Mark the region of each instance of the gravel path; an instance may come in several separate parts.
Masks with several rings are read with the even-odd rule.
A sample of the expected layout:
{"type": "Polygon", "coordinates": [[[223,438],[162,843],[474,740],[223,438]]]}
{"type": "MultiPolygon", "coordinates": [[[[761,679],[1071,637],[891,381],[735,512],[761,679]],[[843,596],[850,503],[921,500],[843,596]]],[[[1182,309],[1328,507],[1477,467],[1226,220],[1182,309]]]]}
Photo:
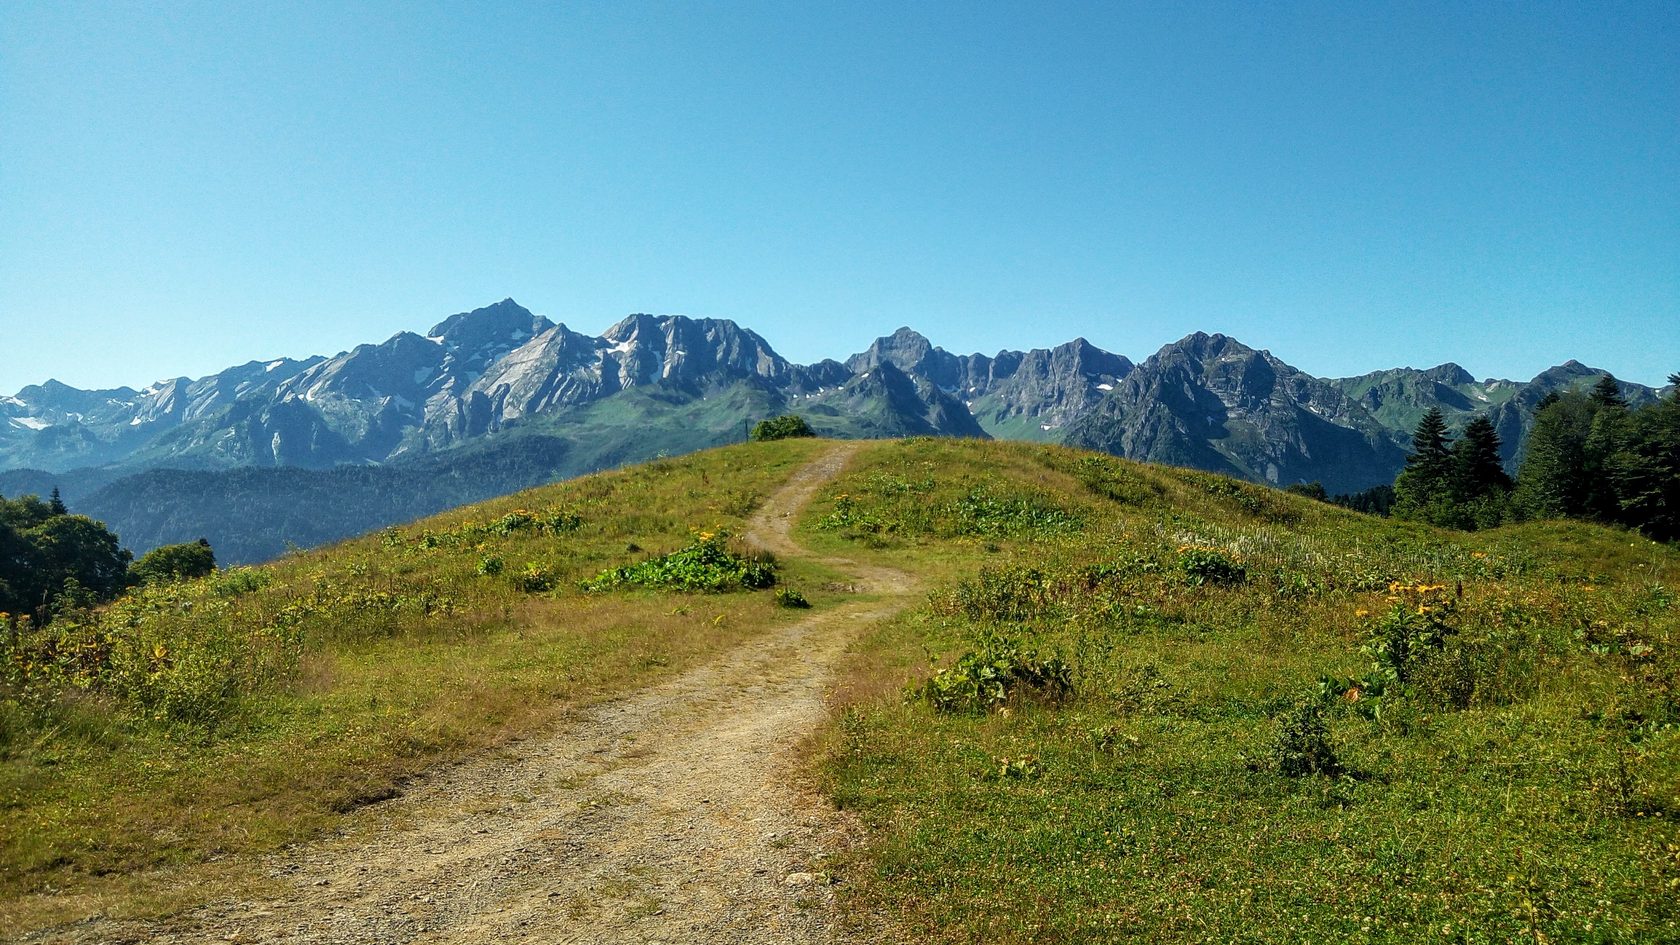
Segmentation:
{"type": "MultiPolygon", "coordinates": [[[[286,891],[273,902],[220,902],[160,923],[92,921],[27,938],[30,942],[531,943],[765,943],[833,941],[833,898],[823,859],[845,841],[846,823],[828,805],[793,783],[791,750],[820,722],[834,671],[847,643],[864,626],[903,608],[914,583],[902,573],[833,560],[876,600],[846,604],[760,637],[668,682],[583,710],[555,730],[513,742],[412,784],[402,797],[356,812],[346,838],[289,851],[269,861],[286,891]]],[[[796,514],[857,449],[842,444],[796,473],[756,514],[747,539],[784,557],[807,555],[788,535],[796,514]]]]}

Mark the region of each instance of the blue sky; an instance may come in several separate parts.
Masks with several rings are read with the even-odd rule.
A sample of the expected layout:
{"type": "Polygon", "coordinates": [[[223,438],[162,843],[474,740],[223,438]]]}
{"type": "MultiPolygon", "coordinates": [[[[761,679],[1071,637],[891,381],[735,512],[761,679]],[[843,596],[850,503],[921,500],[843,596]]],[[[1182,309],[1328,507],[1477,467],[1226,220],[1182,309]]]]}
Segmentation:
{"type": "Polygon", "coordinates": [[[591,333],[636,310],[736,318],[795,361],[844,356],[904,323],[959,353],[1052,345],[1079,336],[1137,359],[1194,330],[1223,331],[1318,375],[1456,360],[1477,375],[1523,378],[1572,357],[1651,385],[1680,368],[1680,4],[655,3],[547,4],[9,3],[0,14],[0,393],[53,377],[88,388],[207,373],[247,360],[333,352],[507,297],[591,333]]]}

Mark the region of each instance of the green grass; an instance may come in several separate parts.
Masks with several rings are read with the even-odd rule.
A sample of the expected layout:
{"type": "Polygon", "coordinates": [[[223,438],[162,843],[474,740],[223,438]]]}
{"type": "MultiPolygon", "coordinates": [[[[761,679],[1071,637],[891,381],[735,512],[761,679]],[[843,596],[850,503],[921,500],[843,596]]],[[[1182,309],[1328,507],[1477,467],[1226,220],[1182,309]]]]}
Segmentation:
{"type": "Polygon", "coordinates": [[[1379,520],[1235,481],[1041,447],[920,440],[876,446],[814,502],[804,523],[814,540],[941,576],[927,600],[862,643],[844,689],[848,703],[821,740],[817,773],[837,804],[861,816],[868,838],[846,865],[847,914],[891,920],[868,937],[930,942],[1293,941],[1646,942],[1680,940],[1680,677],[1674,590],[1680,587],[1680,555],[1632,534],[1572,523],[1540,523],[1468,535],[1379,520]],[[1073,697],[1053,700],[1024,685],[994,709],[942,711],[918,694],[930,678],[1001,634],[1040,659],[1054,654],[1072,667],[1073,697]],[[1318,705],[1341,773],[1287,777],[1276,760],[1285,719],[1318,705]],[[961,501],[978,483],[998,495],[1030,494],[1068,516],[998,517],[991,534],[977,534],[961,501]],[[1420,621],[1441,629],[1439,644],[1417,642],[1400,684],[1374,642],[1397,626],[1424,642],[1420,621]]]}
{"type": "MultiPolygon", "coordinates": [[[[698,533],[738,533],[757,503],[826,444],[803,441],[736,446],[545,487],[252,569],[145,593],[11,645],[7,682],[0,683],[0,926],[27,927],[101,910],[120,914],[178,907],[216,890],[217,864],[334,830],[344,811],[400,790],[404,779],[552,718],[563,708],[642,684],[798,615],[767,593],[684,594],[642,589],[587,593],[579,585],[602,572],[690,546],[698,533]],[[180,865],[200,870],[203,882],[147,872],[180,865]]],[[[777,576],[820,607],[838,598],[821,587],[833,575],[799,562],[786,562],[777,576]]]]}
{"type": "MultiPolygon", "coordinates": [[[[813,551],[914,570],[928,593],[859,640],[811,762],[817,783],[864,825],[863,840],[836,868],[845,907],[864,941],[967,942],[1660,942],[1680,938],[1680,650],[1680,554],[1632,534],[1575,523],[1533,523],[1467,535],[1378,519],[1225,478],[1041,445],[924,439],[871,443],[811,502],[797,533],[813,551]],[[1330,758],[1315,774],[1290,775],[1287,758],[1330,758]]],[[[651,588],[581,589],[604,573],[723,588],[743,564],[724,552],[758,502],[827,443],[787,441],[730,447],[531,491],[282,561],[136,597],[10,646],[0,714],[0,927],[25,929],[94,913],[142,915],[250,890],[251,856],[342,827],[342,812],[400,791],[406,778],[552,720],[560,709],[649,682],[800,614],[770,591],[686,594],[651,588]]],[[[813,558],[781,561],[776,586],[828,607],[848,578],[813,558]]]]}

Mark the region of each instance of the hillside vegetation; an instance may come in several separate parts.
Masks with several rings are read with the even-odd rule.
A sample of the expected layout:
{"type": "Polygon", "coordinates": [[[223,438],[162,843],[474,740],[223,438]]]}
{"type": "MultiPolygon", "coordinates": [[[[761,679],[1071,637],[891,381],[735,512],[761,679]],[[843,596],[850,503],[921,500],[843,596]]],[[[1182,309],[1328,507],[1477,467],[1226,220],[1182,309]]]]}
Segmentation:
{"type": "Polygon", "coordinates": [[[331,829],[344,811],[394,795],[410,775],[554,718],[560,710],[664,675],[792,617],[772,593],[678,593],[631,578],[619,589],[585,590],[584,582],[629,571],[665,571],[673,583],[724,591],[774,581],[821,605],[832,598],[813,566],[743,558],[733,537],[762,498],[822,447],[813,441],[737,446],[517,494],[260,567],[224,570],[204,579],[141,589],[98,611],[65,614],[41,630],[7,619],[0,639],[0,928],[101,911],[147,912],[208,894],[155,868],[216,863],[231,855],[266,851],[331,829]]]}
{"type": "Polygon", "coordinates": [[[947,575],[925,602],[873,633],[861,648],[819,765],[835,802],[862,815],[869,838],[849,863],[850,915],[891,915],[904,941],[996,942],[1205,941],[1655,942],[1680,936],[1680,658],[1675,650],[1680,557],[1634,533],[1548,521],[1468,535],[1364,516],[1218,476],[1148,466],[1060,448],[921,440],[880,445],[814,501],[803,527],[812,545],[947,575]]]}
{"type": "MultiPolygon", "coordinates": [[[[1648,942],[1680,939],[1680,659],[1676,647],[1680,555],[1637,534],[1578,523],[1542,522],[1465,534],[1367,516],[1249,483],[1060,447],[921,438],[864,444],[841,476],[817,488],[795,533],[812,551],[918,575],[922,588],[898,618],[860,629],[831,717],[809,754],[815,784],[864,828],[832,874],[860,941],[1648,942]]],[[[277,562],[143,590],[28,633],[8,627],[0,705],[0,928],[30,928],[92,914],[166,912],[254,882],[251,856],[334,830],[346,812],[401,791],[406,778],[554,720],[569,707],[641,686],[806,613],[859,597],[839,563],[814,556],[753,557],[735,538],[763,499],[833,443],[801,438],[733,446],[528,491],[277,562]]]]}

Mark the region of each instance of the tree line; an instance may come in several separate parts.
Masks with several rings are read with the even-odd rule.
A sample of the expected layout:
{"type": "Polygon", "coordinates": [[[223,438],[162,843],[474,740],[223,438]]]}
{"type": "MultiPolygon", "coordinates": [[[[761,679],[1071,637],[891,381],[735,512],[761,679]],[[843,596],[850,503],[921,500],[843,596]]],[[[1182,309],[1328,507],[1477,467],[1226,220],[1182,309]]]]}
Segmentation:
{"type": "MultiPolygon", "coordinates": [[[[1636,409],[1629,406],[1614,378],[1606,375],[1588,392],[1549,393],[1539,404],[1515,480],[1499,462],[1500,440],[1490,420],[1482,415],[1470,420],[1456,438],[1450,436],[1442,412],[1432,408],[1420,421],[1413,435],[1411,455],[1393,485],[1391,515],[1461,529],[1478,529],[1526,519],[1577,518],[1636,528],[1659,542],[1680,540],[1680,390],[1636,409]]],[[[1680,373],[1668,378],[1680,385],[1680,373]]]]}
{"type": "Polygon", "coordinates": [[[107,602],[129,587],[139,584],[204,576],[215,569],[215,557],[207,540],[157,547],[137,560],[120,543],[119,537],[101,522],[70,512],[55,488],[47,501],[33,494],[10,500],[0,495],[0,625],[16,617],[27,617],[39,624],[48,622],[54,614],[107,602]]]}

